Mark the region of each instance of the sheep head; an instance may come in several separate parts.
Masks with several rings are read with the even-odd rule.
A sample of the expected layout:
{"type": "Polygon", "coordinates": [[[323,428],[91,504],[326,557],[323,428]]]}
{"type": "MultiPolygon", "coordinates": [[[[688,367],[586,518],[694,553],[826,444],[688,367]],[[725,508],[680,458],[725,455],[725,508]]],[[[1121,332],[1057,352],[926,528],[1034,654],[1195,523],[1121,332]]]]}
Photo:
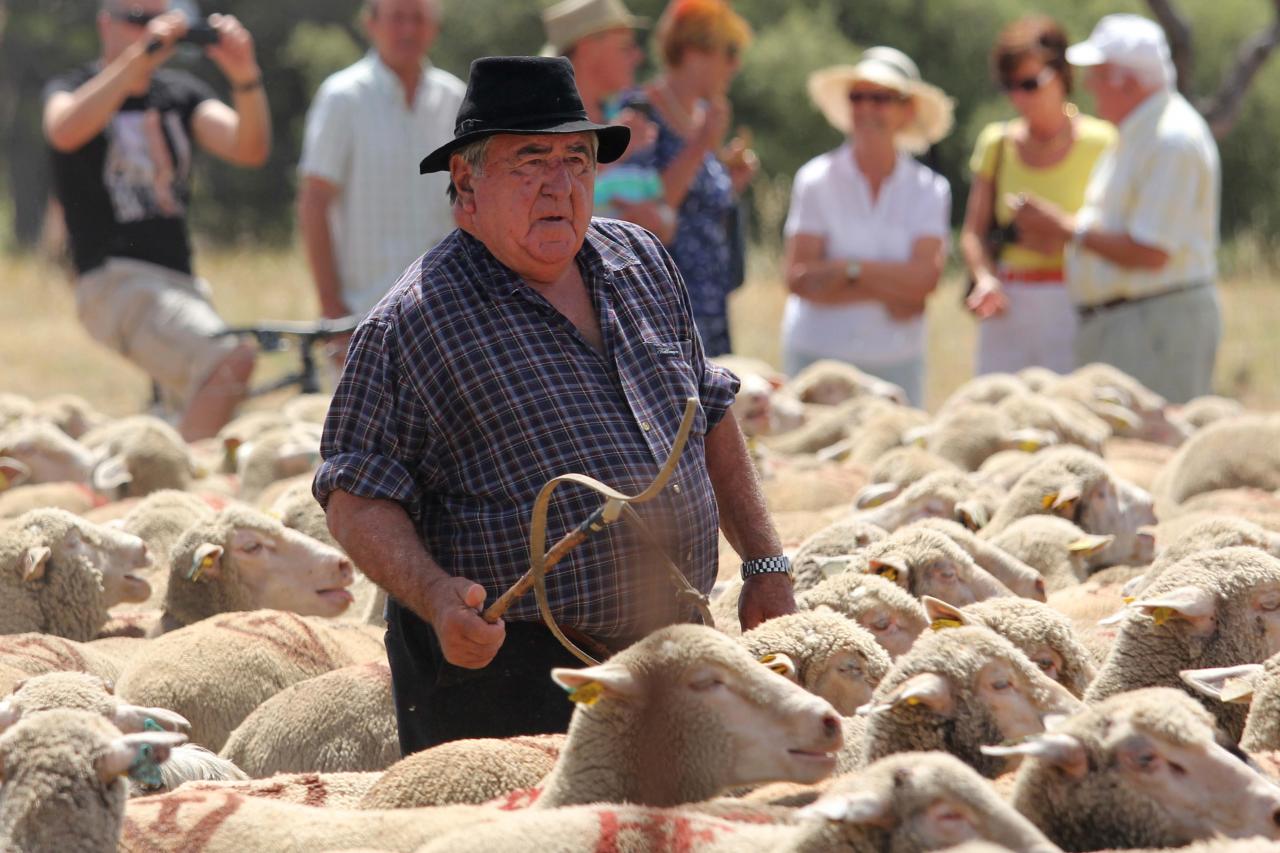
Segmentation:
{"type": "Polygon", "coordinates": [[[571,722],[568,741],[538,805],[568,805],[585,796],[666,806],[704,799],[731,787],[774,781],[815,782],[831,774],[842,739],[840,720],[830,704],[770,671],[734,640],[703,626],[682,625],[663,628],[602,664],[582,669],[553,669],[552,676],[578,705],[571,722]],[[575,775],[590,773],[593,778],[590,792],[575,789],[575,775]],[[607,760],[594,753],[604,741],[616,752],[607,760]],[[601,779],[601,764],[609,764],[608,779],[601,779]]]}
{"type": "Polygon", "coordinates": [[[1152,847],[1177,847],[1212,836],[1280,838],[1280,788],[1221,745],[1212,717],[1182,692],[1165,688],[1149,688],[1112,697],[1055,724],[1053,731],[1013,746],[988,749],[989,754],[1025,756],[1013,794],[1014,804],[1056,842],[1069,849],[1152,847]]]}
{"type": "Polygon", "coordinates": [[[1043,718],[1047,715],[1073,712],[1081,706],[1078,699],[1038,670],[1009,641],[982,627],[961,627],[922,636],[911,651],[898,660],[877,689],[872,701],[857,712],[867,717],[866,754],[870,758],[916,749],[938,749],[950,752],[985,774],[993,777],[1004,770],[1004,761],[994,761],[979,751],[982,746],[1013,740],[1043,731],[1043,718]]]}

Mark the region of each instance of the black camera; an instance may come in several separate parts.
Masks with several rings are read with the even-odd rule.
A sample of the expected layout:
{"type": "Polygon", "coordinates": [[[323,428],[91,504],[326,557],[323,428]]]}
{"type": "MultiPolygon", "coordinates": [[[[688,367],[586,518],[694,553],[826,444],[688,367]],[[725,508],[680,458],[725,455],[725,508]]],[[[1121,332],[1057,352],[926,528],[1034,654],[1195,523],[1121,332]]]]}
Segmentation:
{"type": "Polygon", "coordinates": [[[220,40],[220,33],[206,20],[198,20],[191,23],[187,31],[178,41],[203,46],[218,44],[220,40]]]}

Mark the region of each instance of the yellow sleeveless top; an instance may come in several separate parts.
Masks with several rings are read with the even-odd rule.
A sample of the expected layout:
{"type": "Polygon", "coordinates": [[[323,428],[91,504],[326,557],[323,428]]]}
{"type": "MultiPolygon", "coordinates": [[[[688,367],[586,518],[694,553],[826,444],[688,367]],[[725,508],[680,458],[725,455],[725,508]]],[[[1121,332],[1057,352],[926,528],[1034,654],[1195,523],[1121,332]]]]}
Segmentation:
{"type": "MultiPolygon", "coordinates": [[[[1024,193],[1046,199],[1069,213],[1075,213],[1082,205],[1087,182],[1098,157],[1115,139],[1116,131],[1110,123],[1081,113],[1076,119],[1076,138],[1071,149],[1063,159],[1049,167],[1032,167],[1023,162],[1006,129],[1021,124],[1022,119],[988,124],[980,133],[970,163],[971,172],[990,180],[995,169],[997,145],[1003,146],[996,191],[996,219],[1002,226],[1011,220],[1013,214],[1005,201],[1005,194],[1024,193]]],[[[1062,253],[1047,255],[1016,245],[1007,245],[1001,255],[1000,266],[1015,272],[1060,270],[1063,265],[1062,253]]]]}

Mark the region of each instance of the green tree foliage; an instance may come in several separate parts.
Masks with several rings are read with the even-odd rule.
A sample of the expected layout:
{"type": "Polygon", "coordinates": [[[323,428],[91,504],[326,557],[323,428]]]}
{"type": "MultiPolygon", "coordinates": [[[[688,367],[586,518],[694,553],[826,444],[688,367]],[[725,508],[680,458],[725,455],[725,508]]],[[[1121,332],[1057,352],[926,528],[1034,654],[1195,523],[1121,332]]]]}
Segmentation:
{"type": "MultiPolygon", "coordinates": [[[[924,158],[952,181],[955,219],[961,215],[968,183],[967,162],[974,138],[984,123],[1013,115],[989,76],[987,55],[998,28],[1020,15],[1049,8],[1027,0],[735,0],[735,6],[754,26],[756,37],[733,89],[736,126],[750,127],[765,170],[755,192],[760,238],[777,239],[791,176],[804,161],[839,144],[839,138],[809,102],[804,84],[809,72],[829,64],[855,62],[860,48],[876,44],[899,46],[917,61],[925,78],[943,88],[956,100],[956,130],[924,158]]],[[[355,60],[366,48],[359,21],[359,0],[201,0],[202,11],[236,13],[254,34],[272,107],[276,147],[266,168],[244,171],[202,158],[193,215],[197,229],[208,238],[288,241],[294,234],[292,205],[305,113],[315,90],[326,76],[355,60]]],[[[29,242],[37,232],[48,184],[47,161],[39,131],[40,91],[48,77],[96,56],[95,0],[1,0],[8,13],[0,56],[0,150],[18,238],[29,242]]],[[[1266,233],[1280,226],[1280,170],[1273,140],[1280,135],[1280,62],[1271,61],[1255,81],[1236,127],[1221,144],[1223,167],[1223,230],[1227,236],[1245,228],[1266,233]]],[[[432,57],[435,64],[465,78],[471,60],[482,55],[537,52],[543,41],[538,12],[552,0],[445,0],[446,18],[432,57]]],[[[1270,0],[1180,0],[1195,32],[1194,94],[1207,95],[1215,90],[1241,41],[1270,22],[1270,0]]],[[[1114,11],[1145,11],[1143,0],[1079,0],[1052,5],[1073,39],[1083,39],[1100,16],[1114,11]]],[[[226,84],[196,50],[189,50],[175,60],[225,92],[226,84]]],[[[627,0],[633,12],[657,20],[666,0],[627,0]]],[[[1089,109],[1088,97],[1077,92],[1082,108],[1089,109]]],[[[641,76],[655,70],[651,59],[641,76]]]]}

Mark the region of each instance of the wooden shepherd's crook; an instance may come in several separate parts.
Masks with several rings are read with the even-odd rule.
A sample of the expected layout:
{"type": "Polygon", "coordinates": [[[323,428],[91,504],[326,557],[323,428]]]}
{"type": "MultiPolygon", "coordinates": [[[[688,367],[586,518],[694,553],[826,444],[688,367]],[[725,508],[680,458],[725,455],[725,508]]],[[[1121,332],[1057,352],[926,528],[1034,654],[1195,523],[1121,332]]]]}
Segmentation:
{"type": "Polygon", "coordinates": [[[500,619],[515,601],[537,584],[540,578],[589,535],[602,529],[619,518],[625,505],[645,503],[658,495],[674,473],[692,428],[698,404],[697,398],[688,398],[679,428],[668,457],[652,483],[639,495],[627,496],[590,477],[578,474],[561,475],[548,482],[539,493],[533,506],[530,536],[530,567],[518,581],[483,612],[483,618],[491,624],[500,619]],[[592,489],[607,497],[604,504],[554,545],[549,551],[545,551],[547,510],[551,496],[557,486],[565,482],[574,482],[592,489]]]}

